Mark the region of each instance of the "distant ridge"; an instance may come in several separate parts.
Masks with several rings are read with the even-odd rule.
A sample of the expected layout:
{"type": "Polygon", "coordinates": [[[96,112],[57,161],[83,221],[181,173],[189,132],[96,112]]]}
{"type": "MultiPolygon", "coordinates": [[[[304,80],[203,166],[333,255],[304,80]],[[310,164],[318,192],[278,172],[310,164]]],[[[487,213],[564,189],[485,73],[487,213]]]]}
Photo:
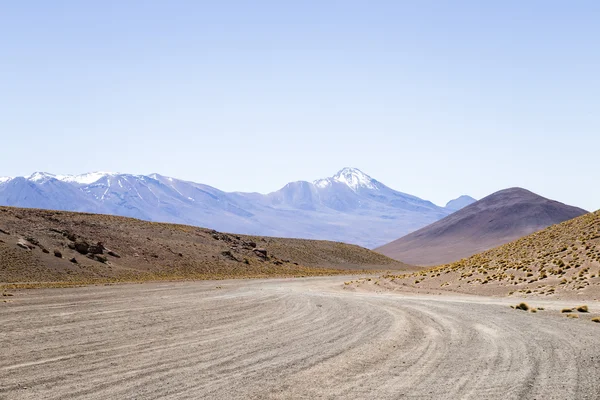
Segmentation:
{"type": "Polygon", "coordinates": [[[44,172],[36,172],[26,177],[0,178],[0,205],[8,206],[86,212],[132,217],[149,221],[178,223],[243,234],[330,240],[356,244],[369,248],[375,247],[441,219],[454,211],[413,195],[394,190],[356,168],[346,167],[330,177],[316,180],[291,182],[279,190],[268,194],[233,192],[225,192],[210,186],[156,174],[138,175],[124,173],[94,172],[77,175],[61,175],[44,172]]]}
{"type": "Polygon", "coordinates": [[[477,200],[471,197],[466,195],[463,195],[459,197],[450,201],[446,204],[445,208],[452,211],[457,211],[477,201],[477,200]]]}
{"type": "Polygon", "coordinates": [[[586,214],[585,210],[545,198],[522,188],[511,188],[496,192],[432,224],[376,249],[380,253],[413,265],[428,266],[449,263],[512,241],[547,227],[586,214]]]}

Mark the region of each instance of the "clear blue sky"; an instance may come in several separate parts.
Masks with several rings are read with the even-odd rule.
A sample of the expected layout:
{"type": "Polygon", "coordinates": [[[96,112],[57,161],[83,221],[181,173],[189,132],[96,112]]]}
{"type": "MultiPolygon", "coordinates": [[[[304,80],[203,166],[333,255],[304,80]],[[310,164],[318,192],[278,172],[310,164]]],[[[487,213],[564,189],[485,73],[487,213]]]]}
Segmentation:
{"type": "Polygon", "coordinates": [[[465,193],[479,198],[504,187],[521,186],[546,196],[591,210],[600,208],[600,2],[588,1],[203,1],[22,1],[0,3],[0,176],[26,175],[38,170],[64,174],[102,170],[137,173],[158,172],[231,190],[270,192],[293,180],[310,180],[331,175],[344,166],[355,166],[391,187],[440,203],[465,193]]]}

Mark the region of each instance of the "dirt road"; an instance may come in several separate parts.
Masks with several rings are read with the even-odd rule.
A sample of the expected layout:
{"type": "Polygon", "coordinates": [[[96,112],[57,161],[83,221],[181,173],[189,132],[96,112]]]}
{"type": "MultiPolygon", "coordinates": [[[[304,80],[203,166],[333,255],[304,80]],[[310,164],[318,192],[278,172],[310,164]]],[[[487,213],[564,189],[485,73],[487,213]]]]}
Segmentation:
{"type": "MultiPolygon", "coordinates": [[[[350,292],[342,289],[343,277],[298,279],[154,284],[19,291],[6,303],[0,303],[0,399],[288,399],[293,398],[396,399],[600,399],[600,325],[586,320],[570,320],[551,310],[532,314],[510,309],[505,300],[448,296],[425,296],[350,292]]],[[[548,303],[546,307],[558,309],[562,304],[548,303]]]]}

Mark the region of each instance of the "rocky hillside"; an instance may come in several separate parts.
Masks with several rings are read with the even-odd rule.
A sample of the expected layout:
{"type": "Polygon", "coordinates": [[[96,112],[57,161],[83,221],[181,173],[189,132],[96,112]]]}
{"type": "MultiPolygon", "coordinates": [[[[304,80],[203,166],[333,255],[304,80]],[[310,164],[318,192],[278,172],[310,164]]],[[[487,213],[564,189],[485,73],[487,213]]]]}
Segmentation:
{"type": "Polygon", "coordinates": [[[600,210],[550,227],[515,241],[456,262],[406,275],[392,275],[385,278],[388,282],[420,288],[443,289],[469,293],[505,295],[513,294],[523,296],[552,296],[558,294],[569,297],[596,298],[600,296],[600,210]]]}
{"type": "Polygon", "coordinates": [[[135,281],[154,279],[198,279],[312,275],[346,273],[348,269],[403,269],[405,265],[361,247],[334,242],[236,235],[190,226],[148,222],[124,217],[56,211],[0,207],[0,283],[135,281]]]}
{"type": "Polygon", "coordinates": [[[499,191],[465,207],[443,219],[381,247],[375,250],[385,255],[415,265],[430,266],[452,262],[512,241],[547,227],[586,214],[585,210],[545,198],[522,188],[511,188],[499,191]]]}

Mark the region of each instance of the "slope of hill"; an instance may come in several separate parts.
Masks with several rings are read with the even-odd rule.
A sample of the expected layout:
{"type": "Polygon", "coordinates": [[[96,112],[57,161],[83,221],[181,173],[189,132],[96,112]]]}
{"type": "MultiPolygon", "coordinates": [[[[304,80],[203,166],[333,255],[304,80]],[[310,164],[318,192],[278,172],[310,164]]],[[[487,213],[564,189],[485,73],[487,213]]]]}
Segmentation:
{"type": "Polygon", "coordinates": [[[438,206],[420,198],[393,190],[355,168],[344,168],[332,177],[310,182],[303,181],[289,183],[280,190],[266,195],[255,193],[227,193],[210,186],[181,180],[156,174],[146,175],[119,174],[104,172],[92,173],[75,176],[60,176],[47,173],[37,173],[25,178],[0,178],[0,205],[98,213],[124,216],[159,222],[169,222],[201,226],[219,230],[248,234],[333,240],[357,244],[371,248],[377,246],[443,218],[455,210],[438,206]]]}
{"type": "Polygon", "coordinates": [[[588,211],[547,199],[522,188],[511,188],[497,192],[458,211],[439,221],[376,249],[376,251],[393,258],[415,265],[429,266],[448,263],[509,242],[554,224],[580,216],[588,211]]]}
{"type": "Polygon", "coordinates": [[[171,279],[188,278],[199,279],[235,277],[292,276],[348,273],[347,269],[406,269],[406,265],[361,247],[335,242],[236,235],[190,226],[148,222],[124,217],[56,211],[0,207],[0,283],[127,281],[155,279],[171,279]]]}
{"type": "Polygon", "coordinates": [[[421,289],[449,290],[467,293],[491,295],[552,296],[567,298],[596,299],[600,298],[600,211],[596,211],[545,229],[512,242],[456,262],[425,270],[408,275],[388,276],[386,280],[390,286],[403,285],[421,289]]]}

